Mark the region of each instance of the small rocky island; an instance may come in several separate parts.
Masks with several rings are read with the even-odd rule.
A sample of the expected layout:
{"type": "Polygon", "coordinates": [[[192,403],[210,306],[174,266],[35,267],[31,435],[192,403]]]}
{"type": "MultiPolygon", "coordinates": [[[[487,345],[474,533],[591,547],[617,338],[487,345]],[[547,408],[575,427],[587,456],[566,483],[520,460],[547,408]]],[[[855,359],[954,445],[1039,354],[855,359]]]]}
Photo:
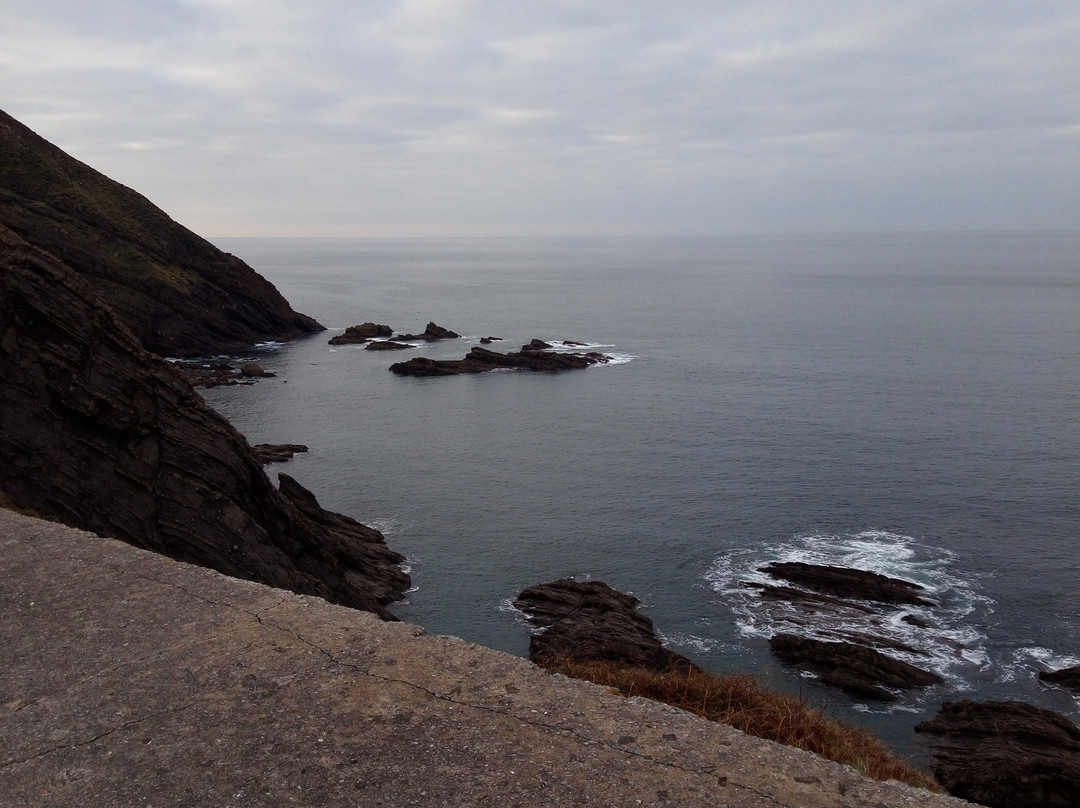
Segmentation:
{"type": "Polygon", "coordinates": [[[365,344],[367,350],[382,350],[405,349],[413,347],[406,343],[419,342],[432,342],[460,338],[460,334],[428,321],[424,332],[417,334],[396,334],[390,326],[371,322],[365,323],[348,327],[344,333],[332,337],[328,343],[332,345],[365,344]]]}
{"type": "Polygon", "coordinates": [[[553,372],[586,368],[598,364],[605,364],[611,361],[611,357],[597,352],[571,353],[557,351],[549,344],[536,339],[515,352],[499,353],[478,346],[473,348],[467,356],[460,360],[436,360],[418,357],[392,365],[389,371],[402,376],[433,377],[480,373],[509,369],[543,372],[553,372]]]}

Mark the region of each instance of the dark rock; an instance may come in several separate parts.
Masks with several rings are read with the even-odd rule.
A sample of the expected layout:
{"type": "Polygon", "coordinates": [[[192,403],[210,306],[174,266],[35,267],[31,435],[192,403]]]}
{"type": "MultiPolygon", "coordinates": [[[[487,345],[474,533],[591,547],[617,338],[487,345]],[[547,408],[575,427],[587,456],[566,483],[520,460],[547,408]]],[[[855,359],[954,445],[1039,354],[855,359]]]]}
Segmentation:
{"type": "Polygon", "coordinates": [[[186,357],[239,353],[257,342],[289,340],[324,328],[310,317],[295,312],[274,286],[235,256],[229,255],[180,225],[138,193],[106,177],[58,149],[9,116],[0,111],[0,222],[25,242],[46,251],[89,283],[147,349],[163,356],[186,357]]]}
{"type": "Polygon", "coordinates": [[[334,345],[363,343],[378,338],[390,338],[394,332],[389,326],[370,322],[348,327],[343,334],[336,335],[329,340],[329,344],[334,345]]]}
{"type": "Polygon", "coordinates": [[[422,334],[410,334],[400,335],[393,337],[394,340],[411,342],[422,341],[430,342],[442,340],[459,338],[460,334],[437,325],[433,322],[429,322],[422,334]]]}
{"type": "Polygon", "coordinates": [[[579,582],[571,579],[562,580],[527,588],[516,597],[514,605],[528,616],[531,622],[544,630],[533,635],[530,642],[530,659],[539,664],[565,658],[581,661],[601,660],[659,670],[693,670],[698,668],[690,660],[664,647],[657,636],[651,620],[636,610],[640,602],[631,595],[620,592],[598,581],[579,582]]]}
{"type": "Polygon", "coordinates": [[[1076,691],[1080,692],[1080,665],[1053,671],[1043,671],[1039,673],[1040,680],[1076,691]]]}
{"type": "Polygon", "coordinates": [[[384,606],[406,591],[410,580],[399,567],[403,557],[387,548],[380,534],[345,517],[324,512],[309,493],[284,480],[280,491],[272,485],[244,437],[202,400],[173,365],[147,350],[81,275],[0,224],[0,496],[11,505],[83,529],[239,577],[318,596],[393,619],[384,606]]]}
{"type": "Polygon", "coordinates": [[[268,377],[272,377],[275,375],[266,371],[263,368],[258,362],[250,361],[241,365],[240,370],[240,374],[245,378],[268,377]]]}
{"type": "Polygon", "coordinates": [[[786,663],[818,675],[824,683],[838,687],[854,695],[884,701],[892,701],[897,698],[889,689],[909,689],[943,683],[942,677],[881,653],[871,648],[846,642],[828,642],[786,634],[777,634],[770,639],[770,645],[779,658],[786,663]]]}
{"type": "Polygon", "coordinates": [[[906,614],[900,619],[904,622],[915,627],[927,629],[934,626],[929,622],[920,618],[910,614],[906,614]]]}
{"type": "Polygon", "coordinates": [[[783,579],[796,584],[843,598],[855,598],[893,604],[906,604],[932,606],[936,605],[920,595],[925,589],[917,584],[867,571],[843,567],[809,564],[801,562],[773,562],[759,569],[773,577],[783,579]]]}
{"type": "Polygon", "coordinates": [[[489,336],[480,339],[481,344],[490,344],[496,341],[502,341],[502,338],[489,336]]]}
{"type": "Polygon", "coordinates": [[[739,584],[747,588],[758,589],[763,600],[780,600],[788,602],[802,610],[811,613],[829,613],[856,612],[867,615],[874,614],[874,610],[857,603],[792,587],[776,585],[770,585],[744,581],[739,584]]]}
{"type": "Polygon", "coordinates": [[[243,377],[239,368],[224,362],[198,363],[184,362],[178,362],[173,365],[179,373],[194,387],[208,388],[231,385],[250,385],[255,383],[252,379],[243,377]]]}
{"type": "Polygon", "coordinates": [[[500,369],[521,369],[533,371],[558,371],[583,368],[610,361],[610,357],[597,353],[580,354],[566,353],[552,353],[544,351],[526,351],[501,354],[476,346],[463,360],[436,360],[420,357],[392,365],[389,370],[400,375],[425,377],[480,373],[500,369]]]}
{"type": "Polygon", "coordinates": [[[1057,713],[1019,702],[993,701],[978,703],[966,701],[945,703],[935,718],[916,725],[916,731],[937,736],[930,753],[936,778],[952,795],[995,808],[1072,808],[1080,804],[1080,730],[1070,721],[1057,713]]]}
{"type": "Polygon", "coordinates": [[[407,350],[413,347],[407,344],[388,340],[379,340],[370,342],[365,346],[365,350],[372,351],[403,350],[407,350]]]}
{"type": "Polygon", "coordinates": [[[551,350],[554,346],[541,340],[533,338],[528,344],[522,346],[521,350],[524,352],[531,351],[538,351],[551,350]]]}
{"type": "Polygon", "coordinates": [[[308,452],[308,446],[296,444],[259,444],[252,446],[252,450],[261,465],[286,462],[292,458],[295,454],[308,452]]]}

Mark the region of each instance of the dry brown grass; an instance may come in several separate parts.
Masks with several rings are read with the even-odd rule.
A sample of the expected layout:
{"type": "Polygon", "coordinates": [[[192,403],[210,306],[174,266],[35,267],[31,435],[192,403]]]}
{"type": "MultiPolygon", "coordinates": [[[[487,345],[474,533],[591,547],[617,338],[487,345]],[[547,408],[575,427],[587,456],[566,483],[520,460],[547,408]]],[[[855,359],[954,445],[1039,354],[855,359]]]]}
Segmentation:
{"type": "Polygon", "coordinates": [[[705,671],[661,673],[642,668],[626,667],[603,661],[580,662],[560,660],[545,664],[547,670],[612,688],[627,696],[640,696],[665,703],[717,722],[728,724],[746,733],[809,751],[833,761],[848,765],[876,780],[896,780],[936,792],[944,791],[931,777],[898,758],[874,735],[864,730],[829,719],[794,696],[769,690],[752,676],[734,675],[719,676],[705,671]]]}

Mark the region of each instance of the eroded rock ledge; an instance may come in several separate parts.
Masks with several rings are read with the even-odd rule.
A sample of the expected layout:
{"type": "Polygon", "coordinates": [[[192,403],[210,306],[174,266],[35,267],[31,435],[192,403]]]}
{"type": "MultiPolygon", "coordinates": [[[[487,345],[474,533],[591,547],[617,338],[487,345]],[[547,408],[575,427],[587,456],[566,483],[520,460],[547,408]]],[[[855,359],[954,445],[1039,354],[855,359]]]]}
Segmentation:
{"type": "Polygon", "coordinates": [[[975,702],[966,700],[945,703],[934,719],[917,724],[916,731],[933,736],[932,756],[936,778],[951,794],[995,808],[1072,808],[1080,804],[1080,729],[1062,715],[1024,703],[1007,701],[975,702]]]}

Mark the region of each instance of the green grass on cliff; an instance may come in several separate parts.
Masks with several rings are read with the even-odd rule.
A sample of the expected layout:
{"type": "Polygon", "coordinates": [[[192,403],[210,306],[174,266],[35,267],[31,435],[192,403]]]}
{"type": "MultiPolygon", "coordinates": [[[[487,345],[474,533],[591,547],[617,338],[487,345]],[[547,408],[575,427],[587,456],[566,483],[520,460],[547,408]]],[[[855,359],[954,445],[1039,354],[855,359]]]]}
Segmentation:
{"type": "Polygon", "coordinates": [[[626,696],[640,696],[665,703],[714,721],[730,725],[746,733],[809,751],[833,761],[851,766],[868,777],[878,780],[896,780],[939,793],[944,790],[928,775],[895,756],[880,739],[867,731],[829,719],[794,696],[769,690],[752,676],[718,675],[704,671],[688,672],[660,672],[601,661],[579,662],[568,660],[554,660],[543,665],[549,672],[589,681],[611,688],[626,696]]]}

